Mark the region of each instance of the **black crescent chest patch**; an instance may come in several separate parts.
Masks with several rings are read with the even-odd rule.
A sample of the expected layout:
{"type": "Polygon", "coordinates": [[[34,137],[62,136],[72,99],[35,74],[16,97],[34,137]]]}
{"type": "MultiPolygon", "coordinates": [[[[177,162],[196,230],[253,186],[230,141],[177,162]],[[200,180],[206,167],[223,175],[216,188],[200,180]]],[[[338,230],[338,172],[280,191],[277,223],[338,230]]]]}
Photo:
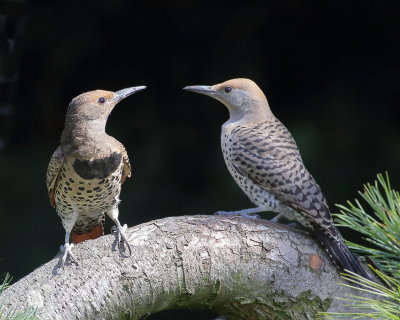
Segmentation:
{"type": "Polygon", "coordinates": [[[90,161],[91,160],[82,160],[76,159],[73,164],[73,167],[75,171],[81,178],[89,180],[97,178],[98,179],[102,179],[110,175],[118,168],[120,164],[123,156],[119,153],[115,152],[108,157],[103,158],[90,161]]]}

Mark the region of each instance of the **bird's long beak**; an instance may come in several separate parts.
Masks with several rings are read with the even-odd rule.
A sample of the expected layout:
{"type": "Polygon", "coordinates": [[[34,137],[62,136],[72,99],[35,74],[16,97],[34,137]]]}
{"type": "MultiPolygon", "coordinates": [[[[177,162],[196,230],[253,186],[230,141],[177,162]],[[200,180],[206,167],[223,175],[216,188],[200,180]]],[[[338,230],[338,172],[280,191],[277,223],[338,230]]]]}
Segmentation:
{"type": "Polygon", "coordinates": [[[217,94],[217,92],[212,86],[200,85],[197,85],[193,86],[187,86],[183,88],[185,90],[194,92],[207,95],[209,96],[213,96],[217,94]]]}
{"type": "Polygon", "coordinates": [[[132,87],[123,89],[115,92],[115,94],[113,98],[113,100],[117,103],[127,97],[133,94],[143,90],[146,89],[146,86],[135,86],[137,87],[132,87]]]}

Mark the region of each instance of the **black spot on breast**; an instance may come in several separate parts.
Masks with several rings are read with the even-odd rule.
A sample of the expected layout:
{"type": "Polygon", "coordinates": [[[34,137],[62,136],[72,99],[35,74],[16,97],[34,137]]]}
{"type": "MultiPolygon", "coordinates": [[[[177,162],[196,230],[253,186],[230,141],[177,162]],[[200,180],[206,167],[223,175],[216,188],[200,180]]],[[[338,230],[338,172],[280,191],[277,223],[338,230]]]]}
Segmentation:
{"type": "Polygon", "coordinates": [[[123,156],[119,153],[115,152],[108,157],[91,161],[87,160],[82,160],[76,159],[73,164],[73,167],[78,175],[82,178],[88,180],[97,178],[98,179],[103,179],[111,174],[117,169],[120,164],[123,156]]]}

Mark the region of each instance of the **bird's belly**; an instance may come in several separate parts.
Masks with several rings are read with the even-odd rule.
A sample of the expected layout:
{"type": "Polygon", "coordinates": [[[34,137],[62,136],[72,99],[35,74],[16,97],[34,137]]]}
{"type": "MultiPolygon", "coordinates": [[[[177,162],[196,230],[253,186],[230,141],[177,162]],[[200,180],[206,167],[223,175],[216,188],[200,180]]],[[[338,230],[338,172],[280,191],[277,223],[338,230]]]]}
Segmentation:
{"type": "Polygon", "coordinates": [[[231,143],[228,136],[222,136],[222,149],[224,160],[229,172],[239,186],[243,191],[249,198],[251,202],[260,207],[264,207],[269,211],[277,211],[279,206],[281,205],[280,201],[272,194],[263,188],[256,184],[250,179],[242,175],[236,170],[232,164],[234,155],[232,153],[232,148],[231,143]]]}
{"type": "Polygon", "coordinates": [[[230,173],[238,185],[249,198],[251,201],[253,203],[259,207],[263,207],[268,208],[269,211],[277,211],[282,204],[274,195],[269,192],[253,182],[253,181],[246,177],[241,176],[230,163],[229,159],[225,159],[226,164],[230,173]]]}

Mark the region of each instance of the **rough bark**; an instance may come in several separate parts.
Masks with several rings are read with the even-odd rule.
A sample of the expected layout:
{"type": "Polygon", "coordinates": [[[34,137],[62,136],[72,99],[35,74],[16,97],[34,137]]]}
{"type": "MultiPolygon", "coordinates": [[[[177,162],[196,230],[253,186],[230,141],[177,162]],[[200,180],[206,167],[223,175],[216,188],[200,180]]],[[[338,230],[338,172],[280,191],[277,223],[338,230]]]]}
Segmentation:
{"type": "Polygon", "coordinates": [[[39,318],[48,320],[91,319],[138,319],[159,311],[174,308],[211,309],[232,319],[313,319],[318,311],[328,310],[333,312],[349,310],[345,302],[334,298],[356,293],[350,289],[337,284],[342,280],[327,256],[314,239],[304,233],[288,227],[264,221],[218,216],[182,216],[153,221],[128,229],[127,235],[133,250],[131,257],[127,257],[117,250],[111,250],[115,238],[111,235],[83,242],[73,249],[79,265],[71,265],[57,272],[57,259],[51,260],[7,289],[0,297],[0,302],[9,309],[16,307],[20,310],[35,306],[39,318]]]}

